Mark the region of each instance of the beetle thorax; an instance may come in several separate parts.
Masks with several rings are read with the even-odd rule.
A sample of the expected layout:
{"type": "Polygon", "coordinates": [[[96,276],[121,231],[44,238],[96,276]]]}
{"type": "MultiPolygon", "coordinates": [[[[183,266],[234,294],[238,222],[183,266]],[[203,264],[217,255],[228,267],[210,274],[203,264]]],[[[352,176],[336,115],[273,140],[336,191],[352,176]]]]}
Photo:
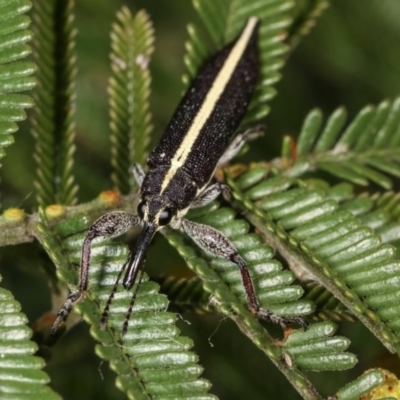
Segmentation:
{"type": "Polygon", "coordinates": [[[170,207],[179,212],[189,207],[197,195],[198,191],[199,190],[192,177],[182,168],[178,169],[178,170],[171,179],[167,178],[168,166],[158,166],[160,167],[153,168],[148,172],[144,180],[141,188],[142,196],[142,200],[146,201],[149,205],[149,215],[153,215],[153,212],[157,212],[158,208],[170,207]],[[168,184],[164,184],[166,179],[168,179],[168,184]]]}

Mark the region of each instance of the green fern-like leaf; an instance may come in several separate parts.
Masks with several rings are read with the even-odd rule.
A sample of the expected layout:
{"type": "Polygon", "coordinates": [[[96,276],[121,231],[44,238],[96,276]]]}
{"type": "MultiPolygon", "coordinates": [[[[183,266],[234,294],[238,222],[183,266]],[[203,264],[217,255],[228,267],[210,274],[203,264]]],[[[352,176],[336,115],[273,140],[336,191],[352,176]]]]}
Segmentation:
{"type": "Polygon", "coordinates": [[[227,1],[197,0],[193,2],[196,10],[201,18],[206,29],[193,24],[188,25],[189,40],[186,44],[187,52],[184,59],[188,72],[183,78],[186,85],[196,74],[200,66],[204,63],[205,59],[223,45],[234,38],[242,28],[249,17],[255,15],[261,19],[259,47],[262,66],[260,73],[259,82],[246,116],[242,122],[242,126],[255,123],[267,115],[269,110],[267,103],[276,93],[272,86],[280,79],[279,70],[283,67],[284,58],[288,48],[283,43],[285,36],[285,31],[290,25],[290,12],[293,5],[292,1],[258,0],[241,0],[227,1]]]}
{"type": "MultiPolygon", "coordinates": [[[[249,171],[230,184],[235,188],[234,196],[243,206],[252,211],[247,218],[262,231],[266,240],[274,240],[275,247],[285,256],[294,269],[300,271],[297,275],[302,275],[317,281],[332,293],[374,333],[391,352],[398,351],[397,339],[399,332],[397,307],[392,307],[397,302],[400,262],[394,258],[395,250],[392,246],[382,245],[380,237],[369,227],[365,226],[349,211],[340,209],[336,200],[332,198],[330,192],[298,184],[292,179],[280,176],[265,181],[266,169],[262,177],[259,166],[256,171],[249,171]]],[[[340,191],[336,190],[333,196],[337,198],[340,191]]],[[[347,197],[347,189],[342,187],[343,191],[347,197]]]]}
{"type": "MultiPolygon", "coordinates": [[[[111,367],[117,374],[117,386],[131,398],[147,399],[154,398],[189,398],[216,399],[213,395],[207,393],[210,386],[209,382],[201,378],[202,369],[198,364],[198,357],[189,350],[193,345],[191,340],[179,335],[179,330],[175,325],[176,315],[165,311],[169,300],[163,295],[158,293],[159,287],[145,276],[139,289],[127,332],[122,338],[121,331],[132,296],[132,291],[124,290],[121,284],[115,295],[111,308],[110,317],[105,331],[100,329],[101,314],[119,273],[127,257],[128,252],[126,246],[102,240],[95,243],[92,248],[92,257],[90,271],[90,290],[85,297],[76,307],[91,326],[90,334],[100,343],[95,347],[98,356],[110,362],[111,367]]],[[[77,216],[57,224],[51,232],[43,214],[42,221],[38,226],[39,239],[58,268],[57,272],[60,279],[68,283],[72,289],[76,289],[77,270],[70,267],[79,265],[83,240],[89,224],[86,217],[77,216]]]]}
{"type": "Polygon", "coordinates": [[[32,332],[26,325],[27,320],[25,315],[20,312],[20,305],[7,290],[0,288],[0,352],[1,356],[0,363],[0,398],[6,400],[39,398],[45,400],[61,399],[58,395],[52,391],[48,384],[50,380],[48,376],[42,369],[44,366],[44,361],[33,354],[37,351],[37,345],[30,340],[32,332]]]}
{"type": "Polygon", "coordinates": [[[30,24],[30,19],[25,15],[31,7],[31,2],[26,0],[19,0],[17,1],[0,3],[0,160],[5,154],[4,149],[14,142],[12,134],[18,129],[17,122],[27,118],[24,109],[33,105],[33,101],[29,96],[17,94],[31,89],[35,85],[35,81],[32,75],[36,67],[31,62],[27,62],[22,60],[30,54],[31,50],[28,44],[32,37],[32,33],[28,28],[30,24]]]}
{"type": "Polygon", "coordinates": [[[388,175],[400,177],[400,97],[393,102],[387,101],[382,102],[376,107],[368,106],[362,109],[349,125],[345,128],[347,118],[345,109],[339,107],[329,118],[323,127],[323,114],[318,110],[311,111],[305,120],[298,139],[297,148],[297,158],[293,166],[292,176],[300,176],[306,172],[317,168],[337,177],[359,185],[367,185],[372,182],[386,189],[391,188],[392,182],[388,175]]]}
{"type": "Polygon", "coordinates": [[[127,8],[123,7],[117,14],[117,22],[113,24],[111,36],[112,42],[112,74],[109,84],[111,126],[112,157],[111,161],[114,171],[112,175],[113,183],[120,192],[128,194],[135,185],[130,168],[135,161],[144,165],[147,155],[147,147],[152,129],[151,116],[149,110],[150,78],[148,66],[153,49],[154,35],[153,28],[146,12],[141,10],[134,17],[127,8]]]}
{"type": "Polygon", "coordinates": [[[75,204],[77,188],[72,172],[75,131],[75,124],[74,120],[75,108],[74,80],[76,72],[74,49],[76,31],[73,26],[74,17],[73,10],[74,0],[63,1],[51,0],[44,2],[37,0],[34,3],[33,19],[34,23],[34,58],[38,68],[38,89],[34,94],[36,105],[33,121],[33,133],[36,140],[35,157],[37,164],[37,177],[35,182],[37,202],[44,206],[57,203],[65,205],[75,204]]]}

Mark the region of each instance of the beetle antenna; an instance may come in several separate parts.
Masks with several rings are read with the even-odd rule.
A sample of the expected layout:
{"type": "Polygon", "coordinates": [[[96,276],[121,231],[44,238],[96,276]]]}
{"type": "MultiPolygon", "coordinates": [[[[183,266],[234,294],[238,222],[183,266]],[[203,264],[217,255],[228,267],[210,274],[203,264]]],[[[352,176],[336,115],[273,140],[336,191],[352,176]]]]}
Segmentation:
{"type": "Polygon", "coordinates": [[[130,304],[127,312],[125,316],[125,319],[123,324],[122,333],[122,337],[126,334],[133,307],[140,287],[142,282],[144,272],[142,268],[140,271],[139,279],[134,292],[132,296],[130,304]]]}
{"type": "Polygon", "coordinates": [[[126,268],[127,264],[131,261],[132,257],[132,252],[130,252],[130,253],[127,260],[126,261],[123,265],[118,274],[111,293],[110,294],[107,300],[107,302],[102,314],[101,319],[100,326],[102,330],[104,330],[106,326],[109,317],[109,313],[110,307],[118,287],[119,282],[121,277],[123,273],[126,268]]]}

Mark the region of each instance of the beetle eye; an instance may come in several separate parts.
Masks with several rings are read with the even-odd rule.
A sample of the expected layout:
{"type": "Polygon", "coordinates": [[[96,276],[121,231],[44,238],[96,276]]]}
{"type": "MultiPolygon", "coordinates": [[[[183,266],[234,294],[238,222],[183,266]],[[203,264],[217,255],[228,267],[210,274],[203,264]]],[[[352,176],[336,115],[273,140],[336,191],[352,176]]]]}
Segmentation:
{"type": "Polygon", "coordinates": [[[143,219],[144,217],[145,212],[146,208],[146,204],[143,200],[142,202],[140,202],[137,208],[137,212],[140,218],[143,219]]]}
{"type": "Polygon", "coordinates": [[[161,226],[166,225],[171,221],[173,214],[173,212],[171,208],[165,208],[160,215],[159,220],[159,225],[161,226]]]}

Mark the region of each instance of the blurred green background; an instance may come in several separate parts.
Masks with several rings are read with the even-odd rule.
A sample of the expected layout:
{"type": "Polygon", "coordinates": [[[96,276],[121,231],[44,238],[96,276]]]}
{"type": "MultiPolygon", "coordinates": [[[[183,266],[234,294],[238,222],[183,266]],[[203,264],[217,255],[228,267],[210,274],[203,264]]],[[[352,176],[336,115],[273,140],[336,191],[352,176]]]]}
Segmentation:
{"type": "MultiPolygon", "coordinates": [[[[277,86],[278,94],[271,103],[272,110],[266,120],[267,134],[244,156],[243,160],[267,160],[279,155],[283,134],[297,135],[306,114],[311,108],[319,107],[327,114],[342,104],[347,108],[351,118],[364,105],[400,95],[400,2],[393,0],[335,0],[318,21],[314,29],[292,53],[282,73],[282,79],[277,86]]],[[[76,5],[78,73],[76,89],[77,97],[77,145],[75,171],[79,188],[80,203],[91,200],[101,191],[111,188],[107,85],[109,75],[110,27],[120,6],[126,3],[133,11],[146,8],[154,23],[156,36],[155,53],[151,64],[152,78],[151,108],[155,128],[153,132],[152,145],[156,142],[169,119],[182,93],[183,54],[187,22],[199,21],[189,1],[168,0],[94,1],[79,0],[76,5]]],[[[242,336],[231,322],[220,317],[184,315],[180,325],[182,332],[193,338],[207,377],[213,384],[212,391],[222,399],[299,399],[298,395],[280,374],[248,340],[242,336]]],[[[115,388],[113,375],[108,366],[94,355],[94,346],[85,324],[79,324],[64,337],[54,349],[47,370],[52,379],[52,386],[66,399],[124,399],[125,395],[115,388]]],[[[4,286],[12,291],[31,321],[35,321],[44,312],[50,309],[50,294],[43,268],[47,261],[35,244],[28,244],[14,248],[1,249],[1,272],[4,286]],[[44,260],[42,266],[32,265],[31,260],[38,257],[44,260]]],[[[28,120],[15,135],[16,143],[7,149],[7,156],[3,159],[1,187],[3,208],[18,206],[29,212],[35,211],[33,143],[28,120]]],[[[359,355],[360,362],[354,370],[342,373],[313,374],[312,378],[323,395],[334,394],[337,389],[367,368],[374,366],[386,366],[399,375],[399,366],[360,324],[341,324],[341,332],[352,339],[351,351],[359,355]]],[[[149,274],[161,274],[172,269],[175,274],[191,274],[162,238],[158,238],[148,254],[149,274]],[[161,264],[159,254],[163,254],[161,264]]]]}

